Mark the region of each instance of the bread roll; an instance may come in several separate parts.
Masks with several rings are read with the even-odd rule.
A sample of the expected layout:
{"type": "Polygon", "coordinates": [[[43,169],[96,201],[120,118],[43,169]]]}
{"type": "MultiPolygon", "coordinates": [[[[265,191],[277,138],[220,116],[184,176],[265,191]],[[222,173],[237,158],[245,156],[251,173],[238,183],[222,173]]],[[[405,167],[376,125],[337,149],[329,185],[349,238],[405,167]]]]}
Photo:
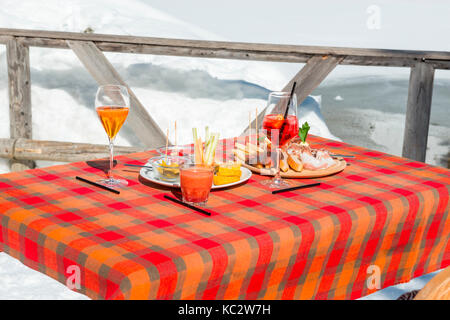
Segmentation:
{"type": "Polygon", "coordinates": [[[289,165],[287,161],[288,157],[287,153],[285,151],[281,151],[280,162],[280,169],[281,171],[286,172],[289,170],[289,165]]]}
{"type": "Polygon", "coordinates": [[[302,171],[303,167],[303,165],[301,161],[297,156],[290,154],[289,153],[287,160],[287,161],[289,165],[293,170],[298,172],[302,171]]]}

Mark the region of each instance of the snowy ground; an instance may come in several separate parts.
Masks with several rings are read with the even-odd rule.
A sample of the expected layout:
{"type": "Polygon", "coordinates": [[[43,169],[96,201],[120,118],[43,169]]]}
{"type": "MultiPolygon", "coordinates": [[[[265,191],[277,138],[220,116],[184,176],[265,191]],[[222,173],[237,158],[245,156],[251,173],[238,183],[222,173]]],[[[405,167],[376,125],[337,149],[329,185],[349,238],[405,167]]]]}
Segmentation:
{"type": "Polygon", "coordinates": [[[87,296],[74,292],[59,282],[39,272],[27,267],[17,260],[2,252],[0,255],[0,300],[59,300],[73,299],[80,300],[85,300],[89,299],[87,296]]]}
{"type": "MultiPolygon", "coordinates": [[[[70,290],[65,286],[57,281],[37,271],[31,269],[25,266],[17,260],[4,253],[0,253],[0,300],[15,299],[36,300],[40,299],[59,300],[67,299],[76,300],[85,300],[89,299],[88,297],[70,290]]],[[[414,279],[409,282],[389,287],[362,298],[362,300],[392,300],[397,298],[402,294],[414,290],[420,289],[437,273],[435,272],[414,279]]]]}

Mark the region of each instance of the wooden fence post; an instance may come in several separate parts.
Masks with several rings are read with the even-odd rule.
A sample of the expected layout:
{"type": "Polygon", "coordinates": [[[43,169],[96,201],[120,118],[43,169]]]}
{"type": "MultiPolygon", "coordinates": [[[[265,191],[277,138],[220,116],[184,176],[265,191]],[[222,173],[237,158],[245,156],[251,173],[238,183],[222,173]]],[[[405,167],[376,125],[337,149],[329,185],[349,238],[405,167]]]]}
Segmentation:
{"type": "Polygon", "coordinates": [[[425,162],[429,124],[431,108],[434,76],[434,67],[428,63],[422,62],[418,62],[415,66],[411,68],[407,105],[405,124],[403,145],[402,156],[408,158],[418,161],[425,162]]]}
{"type": "MultiPolygon", "coordinates": [[[[10,137],[13,139],[23,138],[32,139],[32,121],[31,98],[30,61],[29,63],[29,47],[23,44],[20,39],[13,37],[7,41],[7,56],[8,78],[9,95],[10,137]]],[[[35,161],[10,159],[11,171],[17,171],[29,169],[35,167],[35,161]]]]}

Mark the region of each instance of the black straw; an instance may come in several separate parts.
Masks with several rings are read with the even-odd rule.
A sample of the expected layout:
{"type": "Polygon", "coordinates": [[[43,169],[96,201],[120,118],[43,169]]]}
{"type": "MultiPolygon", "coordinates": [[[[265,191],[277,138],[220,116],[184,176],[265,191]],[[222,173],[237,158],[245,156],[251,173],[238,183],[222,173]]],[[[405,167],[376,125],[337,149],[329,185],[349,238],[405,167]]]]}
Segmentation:
{"type": "Polygon", "coordinates": [[[279,139],[281,139],[284,128],[286,123],[286,119],[288,114],[289,106],[296,86],[296,82],[294,82],[292,87],[291,91],[286,107],[284,114],[283,119],[284,120],[279,132],[279,139]]]}
{"type": "Polygon", "coordinates": [[[171,201],[184,206],[201,213],[207,215],[207,216],[211,216],[211,213],[207,211],[189,204],[172,197],[168,196],[169,195],[164,195],[164,199],[165,198],[171,201]]]}
{"type": "Polygon", "coordinates": [[[287,104],[286,109],[284,115],[284,119],[286,119],[288,113],[289,107],[291,100],[292,97],[296,86],[296,82],[294,82],[292,87],[291,91],[287,104]]]}
{"type": "Polygon", "coordinates": [[[86,179],[78,176],[76,176],[76,179],[84,182],[89,184],[100,188],[117,194],[121,194],[120,193],[119,191],[105,186],[92,181],[86,179]]]}
{"type": "Polygon", "coordinates": [[[272,194],[276,194],[284,192],[296,190],[306,188],[312,187],[320,185],[320,183],[314,183],[312,184],[304,185],[282,189],[272,191],[272,194]]]}

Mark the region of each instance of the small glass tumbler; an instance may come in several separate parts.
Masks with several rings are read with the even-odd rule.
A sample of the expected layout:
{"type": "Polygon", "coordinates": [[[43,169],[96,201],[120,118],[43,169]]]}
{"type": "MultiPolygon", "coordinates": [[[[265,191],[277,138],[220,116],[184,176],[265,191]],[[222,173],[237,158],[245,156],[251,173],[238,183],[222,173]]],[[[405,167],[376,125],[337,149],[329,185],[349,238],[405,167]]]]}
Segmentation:
{"type": "Polygon", "coordinates": [[[182,195],[183,202],[193,205],[201,206],[205,206],[208,200],[209,194],[213,183],[214,167],[194,164],[183,164],[180,168],[180,183],[182,195]]]}

